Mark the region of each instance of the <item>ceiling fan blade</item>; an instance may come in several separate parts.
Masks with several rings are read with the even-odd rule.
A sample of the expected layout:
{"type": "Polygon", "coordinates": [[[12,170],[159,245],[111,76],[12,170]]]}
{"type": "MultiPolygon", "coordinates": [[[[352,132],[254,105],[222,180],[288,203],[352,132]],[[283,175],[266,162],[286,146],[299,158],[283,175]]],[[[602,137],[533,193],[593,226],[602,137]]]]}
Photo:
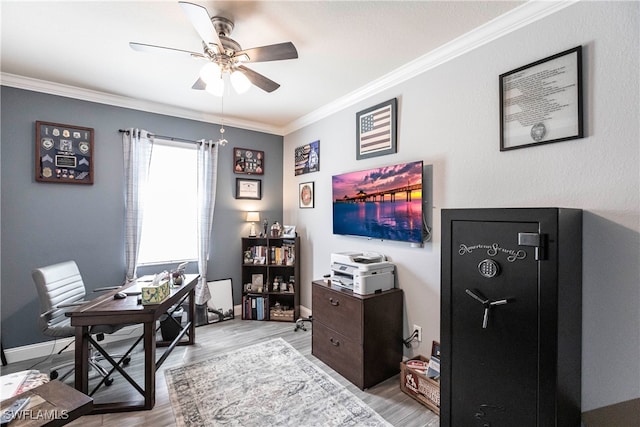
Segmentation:
{"type": "Polygon", "coordinates": [[[183,11],[187,16],[193,26],[200,36],[203,41],[209,45],[218,45],[218,52],[224,52],[224,48],[216,31],[206,8],[196,4],[181,1],[179,3],[183,11]]]}
{"type": "Polygon", "coordinates": [[[274,91],[280,87],[280,84],[279,84],[256,72],[244,66],[241,65],[237,68],[242,72],[243,72],[252,84],[265,91],[270,93],[274,91]]]}
{"type": "Polygon", "coordinates": [[[238,56],[244,54],[248,55],[249,59],[249,62],[262,62],[280,60],[294,59],[298,58],[298,53],[293,43],[289,42],[282,43],[248,49],[237,52],[234,56],[238,56]]]}
{"type": "Polygon", "coordinates": [[[197,78],[199,79],[193,84],[192,89],[197,90],[205,90],[206,88],[206,84],[201,78],[197,78]]]}
{"type": "Polygon", "coordinates": [[[148,53],[152,53],[169,54],[183,57],[188,56],[198,58],[207,59],[203,54],[184,50],[152,45],[133,42],[128,43],[132,49],[136,51],[148,53]]]}

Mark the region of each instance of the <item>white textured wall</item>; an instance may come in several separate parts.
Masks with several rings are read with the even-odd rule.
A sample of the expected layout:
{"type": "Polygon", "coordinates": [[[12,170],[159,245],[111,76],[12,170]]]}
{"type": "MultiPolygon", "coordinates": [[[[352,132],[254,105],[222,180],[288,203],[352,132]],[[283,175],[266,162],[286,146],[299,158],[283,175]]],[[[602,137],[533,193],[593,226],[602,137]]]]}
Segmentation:
{"type": "Polygon", "coordinates": [[[583,411],[640,396],[640,292],[639,81],[639,2],[581,2],[488,44],[395,87],[285,137],[284,162],[284,223],[297,225],[302,238],[302,305],[311,308],[310,282],[329,272],[331,252],[350,250],[381,251],[397,264],[399,284],[405,293],[405,337],[414,323],[423,326],[423,344],[405,355],[429,353],[431,340],[439,339],[440,293],[440,209],[445,208],[484,207],[567,207],[584,209],[583,344],[583,411]],[[421,159],[431,167],[432,182],[426,182],[426,193],[431,186],[434,239],[423,248],[412,248],[408,245],[332,235],[331,176],[339,173],[421,159]],[[583,45],[585,138],[502,153],[499,149],[499,105],[498,76],[502,73],[578,45],[583,45]],[[355,159],[355,112],[393,97],[399,100],[398,154],[359,161],[355,159]],[[294,177],[293,169],[293,148],[320,139],[321,172],[294,177]],[[298,182],[315,181],[315,209],[298,209],[297,196],[298,182]]]}

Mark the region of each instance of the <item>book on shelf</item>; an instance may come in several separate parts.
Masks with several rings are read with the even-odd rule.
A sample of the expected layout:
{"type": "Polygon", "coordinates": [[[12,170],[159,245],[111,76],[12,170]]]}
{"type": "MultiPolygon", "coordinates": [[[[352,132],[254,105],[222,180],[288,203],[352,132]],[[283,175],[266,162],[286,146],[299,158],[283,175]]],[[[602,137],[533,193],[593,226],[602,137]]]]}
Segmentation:
{"type": "Polygon", "coordinates": [[[244,263],[255,264],[261,265],[267,263],[267,258],[268,248],[265,246],[252,246],[247,248],[245,252],[244,259],[244,263]]]}
{"type": "Polygon", "coordinates": [[[266,313],[267,301],[266,297],[254,295],[245,295],[243,298],[243,318],[247,320],[266,320],[266,313]]]}

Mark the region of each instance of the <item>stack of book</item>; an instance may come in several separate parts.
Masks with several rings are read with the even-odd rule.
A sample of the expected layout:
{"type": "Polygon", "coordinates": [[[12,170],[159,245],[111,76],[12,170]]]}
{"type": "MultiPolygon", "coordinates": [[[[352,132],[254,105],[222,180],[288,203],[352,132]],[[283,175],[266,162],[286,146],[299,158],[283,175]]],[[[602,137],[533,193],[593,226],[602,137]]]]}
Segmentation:
{"type": "Polygon", "coordinates": [[[244,295],[243,298],[243,319],[252,320],[265,320],[268,306],[267,298],[262,296],[252,295],[244,295]]]}

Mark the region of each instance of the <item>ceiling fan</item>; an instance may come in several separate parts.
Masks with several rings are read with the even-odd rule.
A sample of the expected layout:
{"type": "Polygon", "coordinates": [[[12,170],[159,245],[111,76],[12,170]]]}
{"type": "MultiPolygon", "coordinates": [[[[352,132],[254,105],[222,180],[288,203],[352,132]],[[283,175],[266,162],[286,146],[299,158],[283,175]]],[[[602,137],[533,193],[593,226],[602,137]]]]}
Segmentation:
{"type": "Polygon", "coordinates": [[[205,90],[217,96],[222,96],[224,91],[224,75],[228,73],[231,84],[238,93],[242,93],[248,90],[252,84],[269,93],[278,89],[280,85],[265,76],[246,67],[243,63],[250,63],[293,59],[298,58],[298,53],[293,43],[287,42],[242,50],[239,43],[229,37],[234,27],[233,21],[221,16],[210,17],[206,8],[192,3],[180,1],[179,4],[202,40],[202,53],[194,52],[178,49],[133,42],[129,43],[131,48],[137,51],[156,53],[169,53],[206,60],[207,62],[202,68],[198,79],[191,88],[198,90],[205,90]]]}

